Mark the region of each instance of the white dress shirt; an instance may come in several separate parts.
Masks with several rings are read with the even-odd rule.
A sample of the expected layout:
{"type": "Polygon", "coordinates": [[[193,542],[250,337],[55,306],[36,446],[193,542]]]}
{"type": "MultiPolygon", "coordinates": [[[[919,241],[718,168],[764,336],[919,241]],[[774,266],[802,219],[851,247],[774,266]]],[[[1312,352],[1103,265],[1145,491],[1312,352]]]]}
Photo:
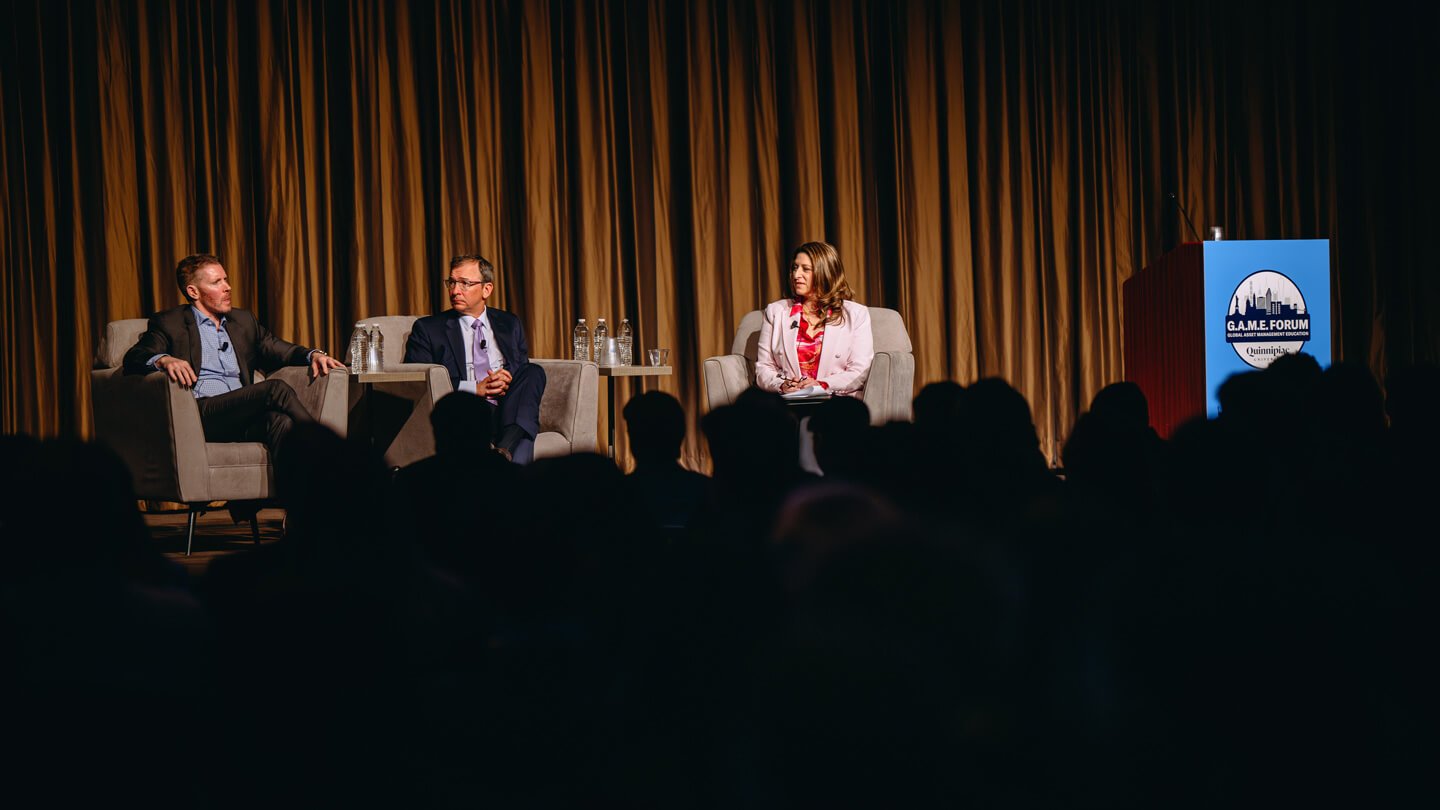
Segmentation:
{"type": "MultiPolygon", "coordinates": [[[[465,370],[465,379],[460,381],[458,390],[477,394],[473,359],[475,332],[474,324],[477,318],[469,315],[460,315],[460,329],[464,343],[465,361],[462,365],[465,370]]],[[[477,319],[483,323],[481,330],[486,342],[485,350],[492,370],[499,369],[504,366],[503,356],[498,347],[488,315],[488,307],[477,319]]]]}

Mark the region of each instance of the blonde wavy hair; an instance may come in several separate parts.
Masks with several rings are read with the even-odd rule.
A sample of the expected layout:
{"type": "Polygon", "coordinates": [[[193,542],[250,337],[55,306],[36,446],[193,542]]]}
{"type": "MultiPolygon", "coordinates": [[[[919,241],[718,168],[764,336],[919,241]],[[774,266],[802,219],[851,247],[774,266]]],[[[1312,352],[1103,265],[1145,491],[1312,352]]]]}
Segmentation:
{"type": "Polygon", "coordinates": [[[841,323],[844,319],[843,302],[855,298],[845,278],[843,264],[837,249],[827,242],[806,242],[792,251],[792,261],[786,277],[793,271],[793,258],[803,253],[812,260],[813,272],[813,287],[816,293],[816,302],[822,312],[828,312],[826,324],[841,323]]]}

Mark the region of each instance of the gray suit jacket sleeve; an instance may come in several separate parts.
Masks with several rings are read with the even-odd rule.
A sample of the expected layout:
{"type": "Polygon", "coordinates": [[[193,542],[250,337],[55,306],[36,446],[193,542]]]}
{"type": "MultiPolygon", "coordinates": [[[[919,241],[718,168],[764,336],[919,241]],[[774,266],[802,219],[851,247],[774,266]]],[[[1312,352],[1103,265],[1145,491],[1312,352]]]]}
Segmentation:
{"type": "MultiPolygon", "coordinates": [[[[155,370],[145,364],[156,354],[167,354],[186,360],[198,369],[201,361],[201,349],[192,311],[188,304],[157,313],[150,318],[147,329],[132,348],[126,352],[123,363],[126,374],[144,374],[155,370]]],[[[280,367],[306,365],[311,349],[277,338],[257,320],[251,312],[234,308],[228,318],[227,329],[233,341],[245,385],[251,383],[253,370],[272,371],[280,367]]]]}
{"type": "Polygon", "coordinates": [[[140,337],[136,344],[127,351],[123,359],[123,366],[125,374],[143,374],[153,370],[146,363],[152,357],[159,354],[171,354],[173,350],[169,336],[160,323],[164,313],[157,313],[149,318],[147,329],[140,337]]]}
{"type": "Polygon", "coordinates": [[[298,366],[307,364],[310,348],[286,341],[277,337],[249,313],[243,314],[248,322],[247,326],[254,331],[254,340],[252,344],[253,360],[252,367],[268,372],[284,366],[298,366]]]}

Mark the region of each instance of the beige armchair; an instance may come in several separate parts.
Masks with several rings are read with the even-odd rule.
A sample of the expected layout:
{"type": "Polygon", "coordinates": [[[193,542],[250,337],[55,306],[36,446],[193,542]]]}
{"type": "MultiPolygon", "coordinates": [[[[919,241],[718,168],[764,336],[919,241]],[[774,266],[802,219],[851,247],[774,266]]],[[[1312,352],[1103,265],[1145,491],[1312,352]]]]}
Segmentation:
{"type": "MultiPolygon", "coordinates": [[[[540,434],[535,438],[534,459],[595,451],[597,443],[598,415],[598,365],[588,361],[530,358],[546,372],[546,388],[540,406],[540,434]]],[[[404,466],[434,454],[435,448],[429,418],[432,405],[452,389],[448,373],[440,364],[403,364],[406,344],[416,317],[407,315],[365,318],[362,323],[378,324],[384,337],[385,371],[424,370],[428,372],[428,380],[419,387],[396,393],[414,399],[415,407],[385,452],[387,464],[404,466]]],[[[386,387],[404,386],[404,383],[385,383],[386,387]]]]}
{"type": "MultiPolygon", "coordinates": [[[[403,467],[433,455],[435,451],[430,415],[433,405],[453,389],[445,367],[435,364],[403,363],[406,344],[416,318],[412,316],[380,316],[362,319],[362,323],[379,325],[383,338],[383,362],[385,371],[424,371],[427,377],[422,381],[370,383],[371,412],[364,415],[365,424],[356,426],[357,430],[368,431],[385,446],[380,448],[388,467],[403,467]]],[[[352,384],[350,402],[352,423],[359,415],[362,390],[358,384],[352,384]]],[[[351,364],[347,353],[344,363],[351,364]]]]}
{"type": "MultiPolygon", "coordinates": [[[[211,501],[262,500],[273,496],[273,473],[267,448],[260,442],[207,443],[193,395],[161,374],[125,375],[122,366],[124,353],[134,345],[147,326],[145,318],[110,321],[96,351],[92,380],[92,406],[96,438],[117,452],[129,468],[138,498],[185,503],[189,508],[186,554],[192,549],[196,518],[211,501]]],[[[289,367],[276,371],[271,377],[288,381],[314,419],[344,435],[346,431],[346,375],[335,373],[312,380],[307,367],[289,367]]]]}
{"type": "Polygon", "coordinates": [[[532,358],[531,362],[540,365],[546,371],[546,389],[541,401],[540,418],[541,433],[536,437],[534,459],[586,452],[596,452],[598,424],[598,365],[590,361],[532,358]]]}
{"type": "MultiPolygon", "coordinates": [[[[914,359],[912,345],[900,314],[892,309],[869,307],[875,354],[862,398],[870,412],[872,424],[880,425],[892,421],[909,421],[912,417],[914,374],[914,359]]],[[[708,358],[703,362],[708,405],[711,410],[733,402],[741,392],[754,384],[759,335],[763,322],[762,310],[748,312],[741,320],[729,354],[708,358]]]]}

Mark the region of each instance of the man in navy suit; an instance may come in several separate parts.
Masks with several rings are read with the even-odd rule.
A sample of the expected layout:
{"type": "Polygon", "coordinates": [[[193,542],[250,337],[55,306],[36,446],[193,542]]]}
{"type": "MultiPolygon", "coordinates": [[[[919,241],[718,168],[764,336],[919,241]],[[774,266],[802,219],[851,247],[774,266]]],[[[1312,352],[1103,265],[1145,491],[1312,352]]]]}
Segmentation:
{"type": "Polygon", "coordinates": [[[485,306],[494,289],[494,268],[486,258],[474,254],[453,257],[445,283],[452,310],[416,319],[407,344],[404,362],[441,364],[448,370],[454,389],[484,396],[496,406],[494,445],[517,463],[526,464],[533,458],[534,441],[539,431],[539,409],[546,382],[543,368],[529,362],[527,341],[521,321],[513,314],[485,306]]]}

